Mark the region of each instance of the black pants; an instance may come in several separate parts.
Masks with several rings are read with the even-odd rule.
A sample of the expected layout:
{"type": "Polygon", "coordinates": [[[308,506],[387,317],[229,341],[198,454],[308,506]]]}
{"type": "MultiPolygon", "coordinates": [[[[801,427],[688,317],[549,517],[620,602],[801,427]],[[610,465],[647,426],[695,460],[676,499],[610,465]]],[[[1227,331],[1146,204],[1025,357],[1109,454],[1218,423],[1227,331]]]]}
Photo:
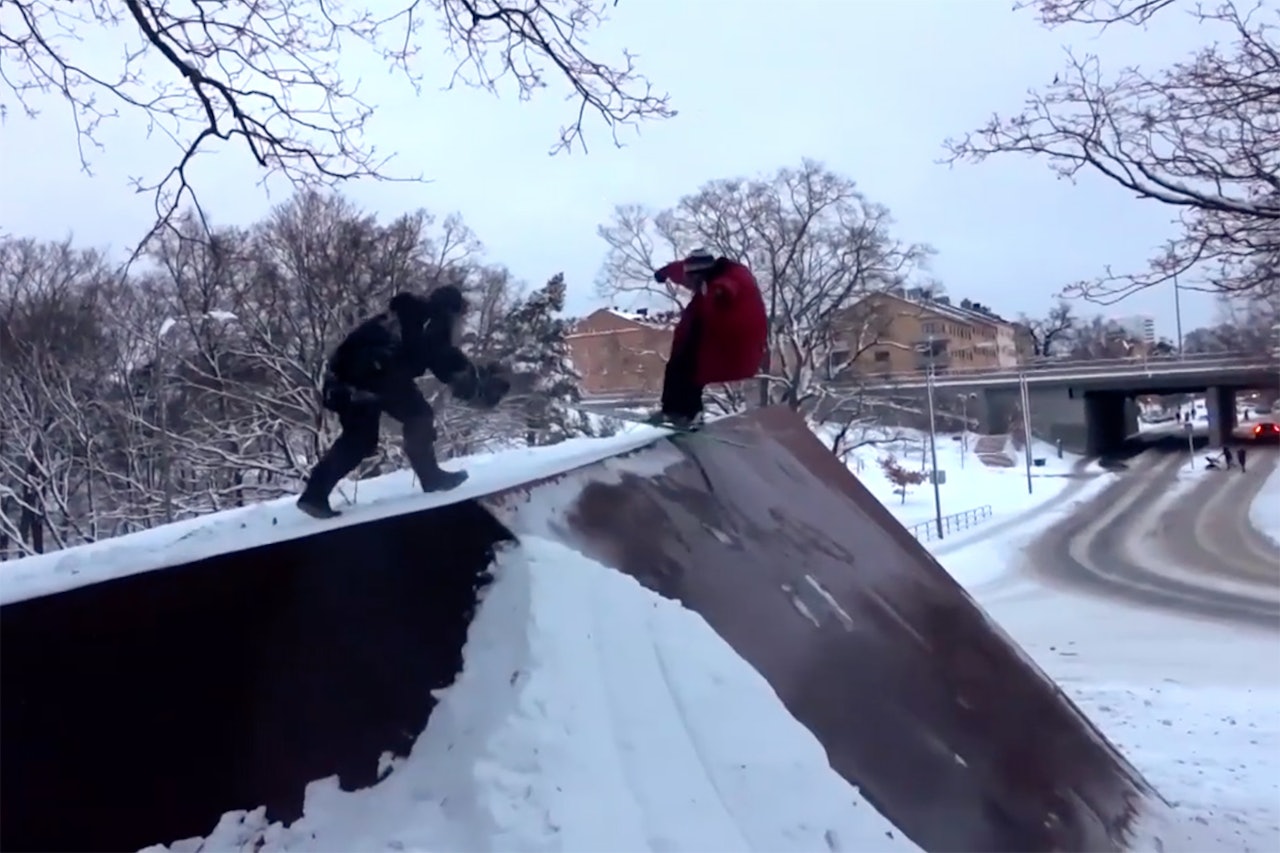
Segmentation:
{"type": "Polygon", "coordinates": [[[383,393],[377,403],[365,403],[346,406],[338,413],[341,429],[340,435],[312,469],[304,494],[309,497],[327,497],[340,480],[356,468],[364,459],[377,453],[381,415],[386,414],[402,423],[405,453],[415,474],[424,484],[439,471],[434,449],[436,435],[433,410],[413,382],[400,382],[383,393]]]}
{"type": "Polygon", "coordinates": [[[703,411],[703,386],[696,382],[697,358],[701,336],[700,324],[694,317],[679,347],[673,348],[665,369],[660,411],[670,417],[695,418],[703,411]]]}

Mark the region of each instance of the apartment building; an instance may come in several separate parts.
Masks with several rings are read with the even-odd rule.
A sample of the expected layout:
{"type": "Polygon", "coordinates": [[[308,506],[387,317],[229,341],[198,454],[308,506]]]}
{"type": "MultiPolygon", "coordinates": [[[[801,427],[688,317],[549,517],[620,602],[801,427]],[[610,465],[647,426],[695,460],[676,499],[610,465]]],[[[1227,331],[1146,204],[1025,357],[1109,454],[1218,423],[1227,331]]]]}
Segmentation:
{"type": "Polygon", "coordinates": [[[1136,343],[1139,342],[1150,347],[1155,345],[1157,341],[1154,318],[1148,315],[1128,315],[1111,318],[1109,322],[1124,332],[1130,340],[1136,343]]]}
{"type": "Polygon", "coordinates": [[[578,321],[566,338],[574,364],[581,376],[581,391],[588,396],[658,395],[661,389],[665,366],[677,317],[675,312],[624,311],[614,308],[601,308],[578,321]]]}
{"type": "Polygon", "coordinates": [[[922,291],[883,292],[866,297],[850,310],[847,321],[842,322],[844,348],[836,356],[859,352],[854,362],[857,369],[864,372],[895,373],[918,371],[931,365],[939,370],[1013,367],[1019,363],[1018,336],[1016,326],[980,304],[967,300],[955,306],[945,297],[930,297],[922,291]]]}

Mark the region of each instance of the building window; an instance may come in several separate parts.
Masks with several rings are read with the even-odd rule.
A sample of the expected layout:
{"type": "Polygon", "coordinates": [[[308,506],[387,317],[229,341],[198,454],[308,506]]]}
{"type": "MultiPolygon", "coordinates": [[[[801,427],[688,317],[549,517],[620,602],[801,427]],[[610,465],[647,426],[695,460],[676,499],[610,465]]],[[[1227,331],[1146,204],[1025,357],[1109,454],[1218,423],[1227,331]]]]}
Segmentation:
{"type": "Polygon", "coordinates": [[[882,363],[890,361],[890,353],[887,351],[881,350],[874,353],[874,361],[878,363],[882,363]]]}
{"type": "Polygon", "coordinates": [[[834,350],[829,354],[827,362],[827,378],[834,378],[844,370],[848,365],[850,354],[850,350],[834,350]]]}
{"type": "Polygon", "coordinates": [[[924,334],[931,335],[937,333],[938,329],[937,324],[933,322],[924,322],[921,327],[924,334]]]}

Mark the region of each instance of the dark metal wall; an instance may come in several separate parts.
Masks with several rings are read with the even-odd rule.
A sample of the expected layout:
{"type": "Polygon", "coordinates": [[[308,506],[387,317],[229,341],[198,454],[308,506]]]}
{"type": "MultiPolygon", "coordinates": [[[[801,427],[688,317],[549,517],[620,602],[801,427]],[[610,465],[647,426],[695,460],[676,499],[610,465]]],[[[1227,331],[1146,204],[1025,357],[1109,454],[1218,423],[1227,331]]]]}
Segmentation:
{"type": "Polygon", "coordinates": [[[305,784],[337,773],[347,789],[374,783],[380,753],[406,754],[434,707],[431,690],[451,684],[460,667],[462,646],[493,546],[509,534],[473,501],[431,511],[327,531],[319,521],[316,535],[7,605],[0,610],[0,849],[18,851],[117,851],[209,834],[223,812],[266,805],[271,818],[289,821],[300,815],[305,784]]]}

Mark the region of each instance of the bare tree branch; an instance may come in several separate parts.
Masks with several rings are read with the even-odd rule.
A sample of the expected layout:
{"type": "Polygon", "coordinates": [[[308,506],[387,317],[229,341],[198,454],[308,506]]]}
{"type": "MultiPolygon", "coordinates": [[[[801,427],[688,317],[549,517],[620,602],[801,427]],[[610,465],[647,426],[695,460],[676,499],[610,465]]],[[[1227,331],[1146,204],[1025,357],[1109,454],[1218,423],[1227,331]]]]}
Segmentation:
{"type": "Polygon", "coordinates": [[[1187,58],[1153,74],[1133,65],[1105,75],[1099,57],[1068,52],[1068,64],[1046,89],[1029,92],[1022,109],[1014,116],[995,115],[978,130],[947,141],[948,162],[981,162],[994,155],[1019,154],[1045,158],[1056,174],[1073,181],[1084,169],[1098,173],[1141,199],[1173,207],[1179,233],[1154,254],[1146,271],[1120,274],[1108,269],[1095,280],[1073,283],[1065,293],[1112,304],[1139,290],[1178,278],[1182,287],[1232,294],[1274,291],[1280,278],[1280,49],[1276,41],[1277,11],[1265,0],[1248,3],[1231,0],[1210,6],[1166,0],[1026,0],[1017,7],[1035,7],[1045,25],[1145,25],[1158,13],[1182,5],[1203,30],[1208,43],[1187,58]]]}
{"type": "Polygon", "coordinates": [[[820,399],[824,383],[843,372],[847,383],[853,363],[886,331],[883,317],[866,297],[900,286],[921,272],[933,250],[892,236],[893,221],[887,209],[866,199],[851,180],[807,159],[797,168],[788,168],[760,178],[716,180],[680,200],[674,208],[654,214],[634,205],[617,207],[612,221],[598,230],[609,250],[597,285],[603,295],[658,301],[664,307],[676,307],[681,296],[676,287],[656,285],[651,270],[699,246],[746,263],[757,277],[769,308],[771,333],[770,362],[761,374],[765,399],[802,408],[820,399]]]}
{"type": "Polygon", "coordinates": [[[569,151],[585,142],[584,124],[591,115],[604,122],[616,143],[618,128],[675,115],[665,94],[655,92],[627,53],[611,64],[586,53],[585,39],[605,23],[607,4],[595,0],[387,0],[369,4],[332,0],[298,5],[279,0],[230,3],[201,0],[77,0],[8,0],[0,5],[0,77],[13,99],[0,105],[0,119],[14,103],[29,119],[39,116],[42,96],[53,95],[66,105],[76,134],[82,169],[91,171],[91,150],[103,150],[98,134],[104,122],[126,115],[144,118],[149,132],[169,139],[177,149],[173,164],[133,180],[137,190],[153,195],[157,220],[147,239],[166,228],[184,205],[204,217],[188,171],[193,159],[225,142],[248,152],[263,172],[263,181],[278,174],[298,189],[326,188],[354,178],[421,180],[420,176],[398,177],[387,171],[393,156],[380,151],[364,134],[375,105],[347,80],[352,56],[371,51],[418,90],[424,81],[417,64],[425,26],[434,18],[457,65],[450,82],[496,91],[504,78],[512,80],[522,101],[556,81],[568,86],[577,107],[551,151],[569,151]],[[86,50],[86,35],[123,51],[86,50]]]}

